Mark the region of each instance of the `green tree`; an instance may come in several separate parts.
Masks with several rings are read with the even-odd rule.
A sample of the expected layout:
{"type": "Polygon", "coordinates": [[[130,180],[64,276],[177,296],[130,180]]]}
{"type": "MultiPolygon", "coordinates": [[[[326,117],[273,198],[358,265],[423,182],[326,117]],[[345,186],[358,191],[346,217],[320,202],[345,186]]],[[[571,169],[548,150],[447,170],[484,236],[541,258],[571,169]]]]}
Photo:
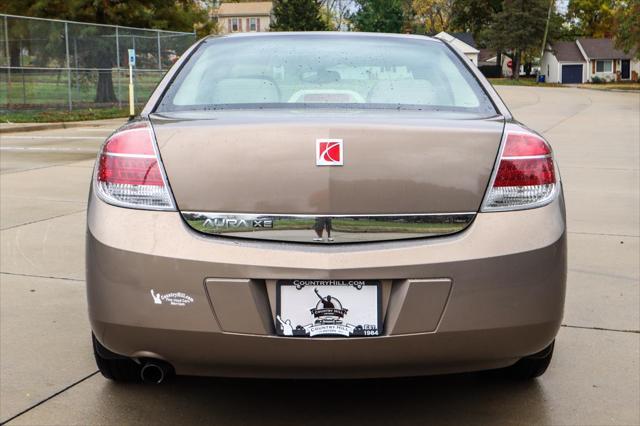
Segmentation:
{"type": "Polygon", "coordinates": [[[494,15],[502,10],[503,0],[455,0],[451,10],[451,24],[456,28],[473,33],[475,38],[478,39],[480,35],[489,25],[492,21],[494,15]]]}
{"type": "Polygon", "coordinates": [[[549,31],[548,41],[560,40],[569,41],[573,41],[582,35],[580,29],[571,22],[565,14],[562,14],[557,11],[553,11],[551,17],[549,31]]]}
{"type": "Polygon", "coordinates": [[[640,0],[630,0],[621,2],[614,15],[615,23],[615,40],[616,46],[627,53],[634,52],[636,58],[640,59],[640,0]]]}
{"type": "Polygon", "coordinates": [[[502,12],[495,14],[490,26],[487,31],[487,38],[491,47],[508,53],[513,62],[514,78],[519,78],[519,71],[522,55],[533,49],[540,49],[547,21],[548,7],[548,0],[504,0],[502,12]]]}
{"type": "MultiPolygon", "coordinates": [[[[479,46],[484,48],[492,44],[488,42],[487,31],[494,18],[494,15],[502,11],[503,0],[455,0],[451,12],[451,25],[463,31],[467,31],[471,32],[479,46]]],[[[500,76],[502,72],[502,51],[496,48],[496,66],[500,76]]]]}
{"type": "Polygon", "coordinates": [[[359,8],[351,17],[351,21],[357,31],[374,32],[399,33],[402,32],[404,23],[403,6],[401,0],[354,0],[359,8]]]}
{"type": "Polygon", "coordinates": [[[320,0],[275,0],[273,3],[273,12],[274,22],[270,26],[270,31],[323,31],[329,29],[326,16],[322,12],[320,0]]]}
{"type": "Polygon", "coordinates": [[[435,34],[444,31],[450,31],[451,17],[451,12],[456,1],[454,0],[412,0],[412,6],[416,16],[424,26],[426,34],[435,34]]]}
{"type": "Polygon", "coordinates": [[[577,28],[577,32],[582,36],[599,38],[602,37],[610,37],[613,35],[614,11],[616,0],[569,0],[567,11],[567,17],[573,25],[577,28]]]}
{"type": "MultiPolygon", "coordinates": [[[[180,31],[192,31],[197,27],[202,35],[209,33],[212,25],[207,12],[199,0],[147,0],[125,1],[87,0],[3,0],[0,4],[0,12],[37,17],[71,20],[83,22],[180,31]]],[[[87,27],[78,39],[90,39],[93,44],[90,49],[85,49],[85,60],[99,68],[95,102],[117,102],[113,86],[111,69],[115,66],[115,48],[112,38],[99,37],[97,28],[87,27]]]]}

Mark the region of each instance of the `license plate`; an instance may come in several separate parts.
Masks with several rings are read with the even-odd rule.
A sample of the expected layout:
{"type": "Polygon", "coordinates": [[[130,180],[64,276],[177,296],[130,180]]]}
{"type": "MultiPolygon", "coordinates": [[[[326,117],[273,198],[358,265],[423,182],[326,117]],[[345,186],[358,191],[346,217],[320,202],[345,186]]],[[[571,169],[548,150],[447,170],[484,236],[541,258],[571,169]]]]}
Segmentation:
{"type": "Polygon", "coordinates": [[[278,335],[296,337],[354,337],[377,336],[381,334],[381,289],[379,281],[352,280],[279,280],[277,284],[276,329],[278,335]]]}

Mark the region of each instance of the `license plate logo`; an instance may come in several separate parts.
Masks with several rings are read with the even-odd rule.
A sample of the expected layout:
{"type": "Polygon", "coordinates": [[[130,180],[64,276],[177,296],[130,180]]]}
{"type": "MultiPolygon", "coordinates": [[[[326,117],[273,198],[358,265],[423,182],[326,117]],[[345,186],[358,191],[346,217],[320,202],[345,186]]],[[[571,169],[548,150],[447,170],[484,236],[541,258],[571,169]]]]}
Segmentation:
{"type": "Polygon", "coordinates": [[[276,328],[279,335],[286,336],[314,337],[319,336],[341,336],[345,337],[360,336],[376,336],[380,334],[381,323],[380,316],[379,282],[328,280],[294,280],[278,282],[276,328]]]}
{"type": "Polygon", "coordinates": [[[316,139],[316,166],[342,166],[344,158],[343,145],[343,139],[316,139]]]}

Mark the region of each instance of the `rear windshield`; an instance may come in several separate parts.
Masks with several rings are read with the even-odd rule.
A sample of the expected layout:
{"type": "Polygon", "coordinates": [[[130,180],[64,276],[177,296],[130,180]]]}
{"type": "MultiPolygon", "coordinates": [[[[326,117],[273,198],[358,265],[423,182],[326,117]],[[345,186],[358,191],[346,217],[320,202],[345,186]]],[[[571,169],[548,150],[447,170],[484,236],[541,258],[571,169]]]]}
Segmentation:
{"type": "Polygon", "coordinates": [[[181,69],[162,99],[156,111],[275,108],[325,108],[450,110],[483,114],[496,114],[491,101],[459,57],[442,43],[426,39],[361,35],[328,35],[299,34],[217,38],[205,41],[181,69]]]}

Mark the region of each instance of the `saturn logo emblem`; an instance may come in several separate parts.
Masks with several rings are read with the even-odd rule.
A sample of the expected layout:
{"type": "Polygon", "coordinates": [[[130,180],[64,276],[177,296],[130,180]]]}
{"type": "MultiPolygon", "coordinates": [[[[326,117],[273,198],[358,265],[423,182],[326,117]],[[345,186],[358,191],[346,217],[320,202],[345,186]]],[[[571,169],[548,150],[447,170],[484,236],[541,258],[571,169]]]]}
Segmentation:
{"type": "Polygon", "coordinates": [[[316,139],[316,166],[342,166],[344,158],[343,145],[343,139],[316,139]]]}

